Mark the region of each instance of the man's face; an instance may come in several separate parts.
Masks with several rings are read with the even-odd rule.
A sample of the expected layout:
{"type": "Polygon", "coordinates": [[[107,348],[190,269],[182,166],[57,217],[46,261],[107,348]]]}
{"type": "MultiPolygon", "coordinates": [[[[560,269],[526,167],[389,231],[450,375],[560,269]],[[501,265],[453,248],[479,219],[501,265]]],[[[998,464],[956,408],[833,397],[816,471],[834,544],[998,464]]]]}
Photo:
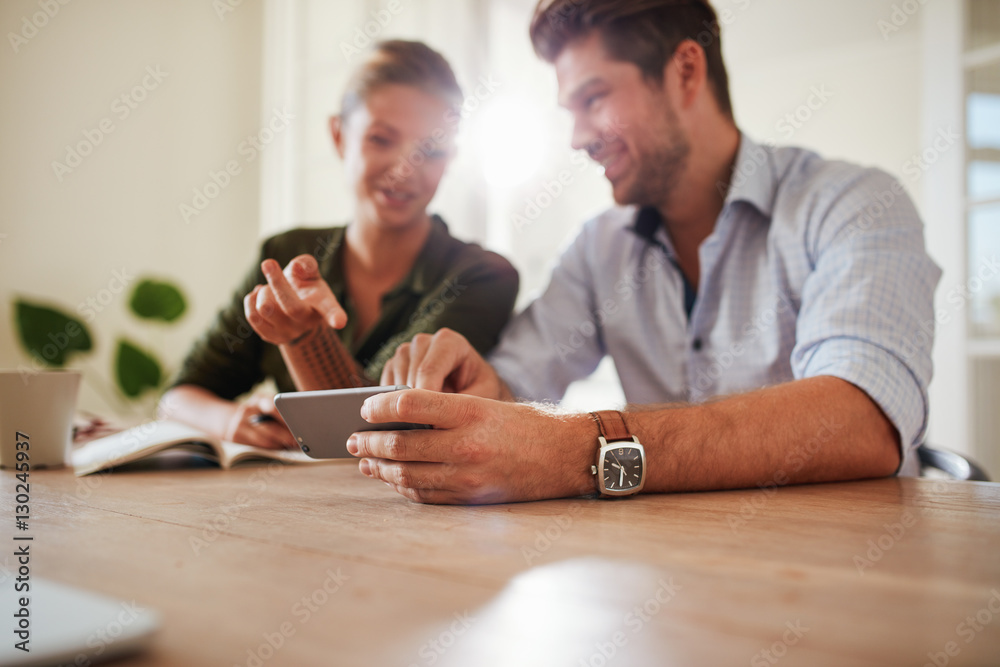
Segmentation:
{"type": "Polygon", "coordinates": [[[666,85],[656,86],[643,78],[641,70],[634,64],[610,59],[597,31],[566,46],[555,61],[559,90],[560,105],[568,109],[574,116],[573,148],[587,150],[589,156],[604,167],[605,175],[612,185],[616,203],[660,206],[667,205],[686,168],[690,146],[668,94],[666,85]]]}

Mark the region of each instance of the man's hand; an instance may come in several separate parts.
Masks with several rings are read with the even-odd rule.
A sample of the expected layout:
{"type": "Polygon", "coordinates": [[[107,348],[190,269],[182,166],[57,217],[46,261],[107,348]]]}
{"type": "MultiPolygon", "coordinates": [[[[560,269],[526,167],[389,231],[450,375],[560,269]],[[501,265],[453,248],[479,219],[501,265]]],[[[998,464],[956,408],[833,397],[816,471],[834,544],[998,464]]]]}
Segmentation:
{"type": "Polygon", "coordinates": [[[414,388],[465,394],[486,398],[510,400],[510,393],[492,368],[462,335],[450,329],[444,328],[433,334],[417,334],[411,342],[400,345],[393,356],[384,367],[380,384],[385,385],[405,385],[414,388]]]}
{"type": "Polygon", "coordinates": [[[261,263],[261,267],[268,284],[258,286],[244,298],[244,308],[247,321],[263,340],[278,345],[290,343],[317,329],[324,324],[336,329],[342,328],[347,322],[347,315],[320,274],[317,260],[312,255],[300,255],[292,260],[283,271],[275,260],[268,259],[261,263]]]}
{"type": "Polygon", "coordinates": [[[289,430],[275,408],[273,398],[257,397],[238,404],[227,426],[224,439],[233,442],[270,449],[296,449],[296,444],[289,430]]]}
{"type": "Polygon", "coordinates": [[[450,504],[485,504],[579,496],[597,490],[590,470],[598,431],[590,416],[549,414],[529,405],[502,402],[473,397],[412,389],[380,394],[367,399],[360,414],[371,423],[402,421],[431,424],[434,430],[372,431],[352,434],[347,449],[360,459],[361,473],[384,481],[401,494],[416,502],[450,504]]]}
{"type": "MultiPolygon", "coordinates": [[[[629,431],[645,445],[648,465],[644,492],[655,493],[766,487],[884,477],[893,474],[900,462],[900,438],[893,424],[863,390],[839,378],[822,375],[694,406],[676,406],[627,412],[629,431]]],[[[595,462],[598,428],[588,415],[555,415],[528,405],[413,389],[376,395],[366,400],[361,415],[372,423],[401,421],[431,424],[435,429],[354,433],[348,442],[348,451],[361,459],[361,472],[384,481],[410,500],[432,503],[494,503],[577,496],[597,491],[590,467],[595,462]]]]}

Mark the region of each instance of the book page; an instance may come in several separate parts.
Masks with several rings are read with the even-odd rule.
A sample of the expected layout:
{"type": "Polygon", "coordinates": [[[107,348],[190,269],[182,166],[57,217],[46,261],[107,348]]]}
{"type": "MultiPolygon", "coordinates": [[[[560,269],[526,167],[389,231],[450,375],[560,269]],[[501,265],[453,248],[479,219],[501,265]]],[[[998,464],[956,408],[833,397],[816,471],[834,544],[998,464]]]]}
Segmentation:
{"type": "Polygon", "coordinates": [[[89,442],[72,453],[72,460],[76,475],[80,476],[140,459],[145,456],[182,443],[192,443],[201,444],[214,452],[217,457],[221,459],[223,454],[221,443],[213,437],[197,429],[176,422],[164,421],[154,421],[145,423],[122,432],[89,442]]]}

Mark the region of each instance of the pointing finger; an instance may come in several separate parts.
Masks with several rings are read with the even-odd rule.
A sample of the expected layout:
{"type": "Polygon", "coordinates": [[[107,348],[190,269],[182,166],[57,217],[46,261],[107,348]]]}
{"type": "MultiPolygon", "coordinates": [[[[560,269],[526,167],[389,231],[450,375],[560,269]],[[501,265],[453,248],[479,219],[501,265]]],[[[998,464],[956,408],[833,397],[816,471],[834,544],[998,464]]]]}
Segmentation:
{"type": "Polygon", "coordinates": [[[307,320],[310,314],[308,307],[303,303],[299,296],[289,282],[276,261],[272,259],[268,259],[261,263],[261,268],[274,296],[280,307],[292,320],[300,322],[307,320]]]}
{"type": "Polygon", "coordinates": [[[329,326],[336,329],[343,328],[347,322],[347,314],[337,300],[329,286],[320,274],[317,261],[312,255],[304,254],[294,258],[285,269],[285,275],[298,292],[301,298],[326,321],[329,326]]]}
{"type": "Polygon", "coordinates": [[[290,281],[295,282],[303,282],[321,280],[318,263],[313,255],[305,254],[295,257],[286,267],[284,272],[290,281]]]}

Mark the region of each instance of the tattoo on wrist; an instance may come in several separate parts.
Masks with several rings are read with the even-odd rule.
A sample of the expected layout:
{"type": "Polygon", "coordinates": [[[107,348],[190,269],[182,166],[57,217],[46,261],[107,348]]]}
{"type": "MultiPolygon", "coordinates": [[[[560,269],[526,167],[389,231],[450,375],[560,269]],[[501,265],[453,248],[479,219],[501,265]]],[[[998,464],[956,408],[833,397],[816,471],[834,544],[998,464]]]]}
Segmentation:
{"type": "Polygon", "coordinates": [[[302,384],[309,388],[336,388],[369,386],[373,384],[365,375],[363,371],[344,344],[333,330],[321,327],[295,340],[306,343],[293,347],[291,343],[286,349],[294,360],[295,370],[302,384]]]}

